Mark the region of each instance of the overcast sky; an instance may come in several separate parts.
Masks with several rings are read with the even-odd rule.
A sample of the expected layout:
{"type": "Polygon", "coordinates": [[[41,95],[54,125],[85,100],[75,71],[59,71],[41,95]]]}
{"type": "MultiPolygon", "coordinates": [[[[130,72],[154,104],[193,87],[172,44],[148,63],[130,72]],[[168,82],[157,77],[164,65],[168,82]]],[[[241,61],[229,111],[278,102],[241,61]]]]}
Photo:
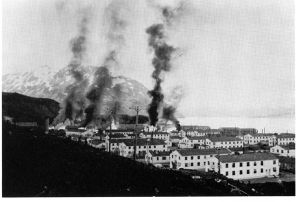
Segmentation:
{"type": "MultiPolygon", "coordinates": [[[[187,116],[224,116],[253,117],[288,117],[294,114],[294,6],[292,0],[195,0],[186,1],[183,12],[168,31],[168,43],[178,48],[180,57],[173,58],[173,70],[164,75],[163,87],[167,98],[174,87],[181,87],[184,96],[178,106],[178,111],[187,116]]],[[[3,0],[3,74],[32,70],[45,65],[56,70],[66,66],[70,60],[71,56],[69,41],[78,34],[79,10],[83,8],[90,8],[91,20],[89,26],[87,54],[85,60],[85,64],[92,65],[101,65],[109,46],[107,39],[107,31],[108,27],[105,18],[104,11],[110,1],[77,1],[15,0],[3,0]]],[[[128,0],[123,2],[122,16],[127,24],[124,34],[124,43],[120,51],[120,68],[114,73],[127,76],[139,81],[151,90],[153,83],[151,75],[153,69],[151,63],[152,53],[147,44],[148,37],[144,30],[154,23],[158,23],[162,20],[159,11],[155,5],[164,3],[174,7],[179,1],[158,2],[150,4],[145,1],[128,0]]]]}

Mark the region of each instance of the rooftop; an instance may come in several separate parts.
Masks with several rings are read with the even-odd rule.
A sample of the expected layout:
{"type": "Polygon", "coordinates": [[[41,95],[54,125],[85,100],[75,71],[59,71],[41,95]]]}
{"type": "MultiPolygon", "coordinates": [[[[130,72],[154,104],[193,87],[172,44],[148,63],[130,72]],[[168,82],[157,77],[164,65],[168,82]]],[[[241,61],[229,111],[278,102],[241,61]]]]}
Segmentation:
{"type": "Polygon", "coordinates": [[[286,150],[295,150],[295,144],[291,144],[287,145],[277,145],[279,146],[286,150]]]}
{"type": "Polygon", "coordinates": [[[194,137],[191,136],[186,137],[191,140],[202,140],[209,139],[207,137],[203,136],[192,136],[194,137]]]}
{"type": "Polygon", "coordinates": [[[237,141],[243,141],[241,139],[234,137],[211,137],[207,139],[211,140],[209,141],[216,142],[222,142],[237,141]]]}
{"type": "Polygon", "coordinates": [[[177,150],[180,155],[185,156],[202,155],[220,154],[229,154],[232,152],[228,149],[224,148],[219,148],[221,149],[181,149],[177,150]]]}
{"type": "Polygon", "coordinates": [[[272,133],[259,133],[255,134],[249,134],[254,137],[258,137],[269,136],[267,137],[272,136],[276,136],[272,133]]]}
{"type": "MultiPolygon", "coordinates": [[[[143,146],[148,144],[149,145],[164,145],[166,144],[164,140],[158,139],[150,139],[144,138],[141,138],[137,139],[137,146],[142,146],[143,144],[143,146]]],[[[134,146],[134,139],[111,139],[110,142],[113,143],[123,143],[128,146],[134,146]]]]}
{"type": "Polygon", "coordinates": [[[295,134],[293,133],[282,133],[278,135],[277,138],[280,138],[278,139],[283,138],[295,138],[295,134]]]}
{"type": "Polygon", "coordinates": [[[275,155],[268,153],[248,153],[250,154],[232,155],[227,155],[216,157],[220,160],[219,161],[224,163],[229,162],[237,162],[254,161],[269,160],[273,160],[278,159],[275,155]]]}

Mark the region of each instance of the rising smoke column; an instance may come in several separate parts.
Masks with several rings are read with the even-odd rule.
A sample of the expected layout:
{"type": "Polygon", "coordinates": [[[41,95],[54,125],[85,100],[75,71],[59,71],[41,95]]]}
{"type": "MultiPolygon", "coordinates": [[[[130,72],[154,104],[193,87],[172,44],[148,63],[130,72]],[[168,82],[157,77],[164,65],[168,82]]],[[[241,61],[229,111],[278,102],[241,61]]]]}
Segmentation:
{"type": "Polygon", "coordinates": [[[104,93],[106,89],[111,88],[112,84],[112,78],[108,69],[106,66],[102,66],[97,69],[95,73],[94,81],[89,92],[87,93],[86,98],[90,101],[90,105],[87,107],[85,111],[86,115],[86,119],[84,125],[85,126],[93,120],[95,119],[98,114],[100,114],[100,106],[103,99],[104,93]]]}
{"type": "MultiPolygon", "coordinates": [[[[160,24],[155,24],[149,27],[146,31],[149,35],[149,46],[153,48],[154,52],[154,57],[152,61],[154,68],[154,72],[152,73],[152,77],[155,81],[154,89],[148,92],[152,99],[148,109],[149,116],[151,125],[155,126],[158,120],[159,111],[162,106],[164,102],[164,96],[162,92],[161,84],[163,80],[161,78],[161,72],[167,72],[171,70],[171,63],[172,55],[176,49],[172,46],[166,43],[166,39],[165,32],[166,27],[171,26],[174,20],[179,17],[183,10],[183,5],[181,2],[175,9],[171,9],[167,7],[160,8],[163,17],[164,23],[160,24]]],[[[168,106],[163,108],[163,118],[173,121],[175,124],[177,129],[180,129],[180,125],[174,114],[177,109],[173,106],[168,106]]]]}
{"type": "Polygon", "coordinates": [[[83,15],[79,24],[79,32],[77,36],[71,40],[70,44],[72,53],[72,57],[69,65],[71,74],[75,80],[73,84],[69,88],[69,92],[67,97],[64,102],[65,106],[64,107],[64,111],[65,119],[73,120],[77,117],[82,115],[85,107],[86,100],[84,94],[86,88],[88,84],[88,82],[84,77],[82,69],[82,62],[86,53],[88,27],[89,19],[88,10],[84,10],[81,14],[83,15]]]}
{"type": "Polygon", "coordinates": [[[118,99],[120,98],[121,92],[121,86],[116,86],[112,89],[112,77],[111,73],[111,69],[118,66],[118,55],[120,50],[124,44],[124,40],[125,41],[123,32],[127,25],[126,21],[121,17],[122,1],[117,1],[115,0],[110,3],[105,10],[105,22],[108,23],[108,31],[106,36],[108,43],[108,52],[105,58],[102,66],[98,67],[95,74],[95,78],[89,92],[87,93],[86,97],[89,101],[89,105],[85,111],[86,113],[86,120],[84,125],[87,125],[101,114],[101,107],[105,93],[110,88],[113,92],[113,101],[110,105],[113,116],[115,120],[117,119],[116,115],[119,110],[121,103],[118,99]]]}

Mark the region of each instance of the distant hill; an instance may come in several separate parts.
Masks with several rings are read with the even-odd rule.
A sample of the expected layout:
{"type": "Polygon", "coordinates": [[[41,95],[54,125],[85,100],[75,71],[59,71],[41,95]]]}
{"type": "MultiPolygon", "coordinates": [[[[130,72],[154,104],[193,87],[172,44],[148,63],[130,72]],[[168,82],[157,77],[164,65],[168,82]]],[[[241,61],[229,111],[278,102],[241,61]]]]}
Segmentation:
{"type": "MultiPolygon", "coordinates": [[[[51,67],[43,66],[43,67],[23,73],[5,74],[2,78],[2,87],[4,92],[15,92],[34,97],[49,98],[57,101],[61,104],[67,96],[69,87],[75,81],[68,66],[63,68],[58,71],[54,71],[51,67]]],[[[120,113],[123,114],[135,115],[135,111],[128,109],[135,105],[146,107],[150,102],[150,98],[148,94],[148,89],[141,83],[133,79],[122,76],[112,76],[112,89],[118,84],[121,88],[121,94],[119,98],[120,106],[120,113]]],[[[85,67],[81,67],[81,71],[83,72],[84,78],[88,80],[89,85],[92,83],[97,66],[87,66],[85,67]]],[[[104,110],[110,103],[113,98],[112,91],[108,91],[108,93],[104,95],[103,108],[104,110]]],[[[147,110],[142,110],[139,114],[147,115],[147,110]]],[[[89,87],[85,90],[88,91],[89,87]]]]}
{"type": "Polygon", "coordinates": [[[16,93],[10,93],[2,92],[2,104],[3,116],[7,116],[12,117],[17,121],[35,121],[39,123],[43,123],[44,119],[49,116],[50,120],[50,121],[57,116],[58,113],[60,108],[59,103],[53,100],[45,98],[36,98],[23,95],[16,93]]]}

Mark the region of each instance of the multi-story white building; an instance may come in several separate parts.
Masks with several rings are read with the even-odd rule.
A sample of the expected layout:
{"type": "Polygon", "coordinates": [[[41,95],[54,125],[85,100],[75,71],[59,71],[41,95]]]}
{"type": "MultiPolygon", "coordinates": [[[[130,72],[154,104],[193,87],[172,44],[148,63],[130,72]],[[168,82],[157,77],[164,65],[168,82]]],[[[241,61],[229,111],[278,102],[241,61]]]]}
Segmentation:
{"type": "Polygon", "coordinates": [[[183,138],[179,140],[178,145],[178,147],[182,149],[185,148],[193,148],[193,145],[191,140],[186,136],[184,137],[183,138]]]}
{"type": "Polygon", "coordinates": [[[231,155],[221,156],[215,157],[214,161],[216,166],[214,168],[215,171],[218,172],[220,167],[220,174],[225,176],[236,180],[241,179],[248,179],[268,177],[273,177],[279,175],[279,162],[278,158],[274,155],[269,153],[249,153],[251,154],[231,155]]]}
{"type": "MultiPolygon", "coordinates": [[[[136,154],[138,155],[144,153],[145,153],[148,151],[167,151],[169,150],[164,140],[158,139],[137,139],[136,144],[136,154]]],[[[119,152],[120,156],[128,157],[132,157],[134,153],[134,148],[135,142],[134,144],[134,139],[131,139],[124,141],[119,144],[119,152]]]]}
{"type": "Polygon", "coordinates": [[[173,151],[170,155],[170,168],[177,169],[188,169],[203,170],[207,171],[212,169],[215,165],[214,164],[216,163],[211,161],[213,157],[221,155],[224,155],[233,154],[230,150],[223,148],[219,148],[221,149],[181,149],[173,151]]]}
{"type": "Polygon", "coordinates": [[[295,158],[295,144],[290,144],[288,145],[275,145],[275,146],[270,148],[270,152],[274,154],[278,154],[280,156],[291,157],[295,158]]]}
{"type": "Polygon", "coordinates": [[[276,135],[269,133],[260,133],[256,134],[250,134],[244,135],[244,144],[248,145],[252,145],[260,143],[264,143],[269,145],[270,146],[274,146],[276,143],[276,135]]]}
{"type": "Polygon", "coordinates": [[[280,145],[287,145],[291,143],[295,143],[295,134],[289,133],[281,133],[281,134],[277,136],[277,144],[280,145]]]}
{"type": "Polygon", "coordinates": [[[239,139],[241,138],[231,137],[209,137],[211,138],[207,138],[206,143],[207,147],[210,148],[232,148],[243,147],[243,140],[239,139]]]}
{"type": "Polygon", "coordinates": [[[165,132],[155,131],[157,132],[141,132],[140,135],[141,138],[151,138],[156,139],[169,140],[170,134],[171,133],[165,132]]]}
{"type": "Polygon", "coordinates": [[[170,163],[170,151],[160,151],[152,152],[154,151],[150,151],[146,153],[145,158],[145,162],[148,163],[152,164],[158,167],[158,166],[169,167],[170,163]]]}
{"type": "Polygon", "coordinates": [[[186,136],[193,136],[191,137],[196,136],[205,136],[208,132],[208,130],[198,130],[188,129],[190,130],[185,130],[184,132],[186,136]]]}

